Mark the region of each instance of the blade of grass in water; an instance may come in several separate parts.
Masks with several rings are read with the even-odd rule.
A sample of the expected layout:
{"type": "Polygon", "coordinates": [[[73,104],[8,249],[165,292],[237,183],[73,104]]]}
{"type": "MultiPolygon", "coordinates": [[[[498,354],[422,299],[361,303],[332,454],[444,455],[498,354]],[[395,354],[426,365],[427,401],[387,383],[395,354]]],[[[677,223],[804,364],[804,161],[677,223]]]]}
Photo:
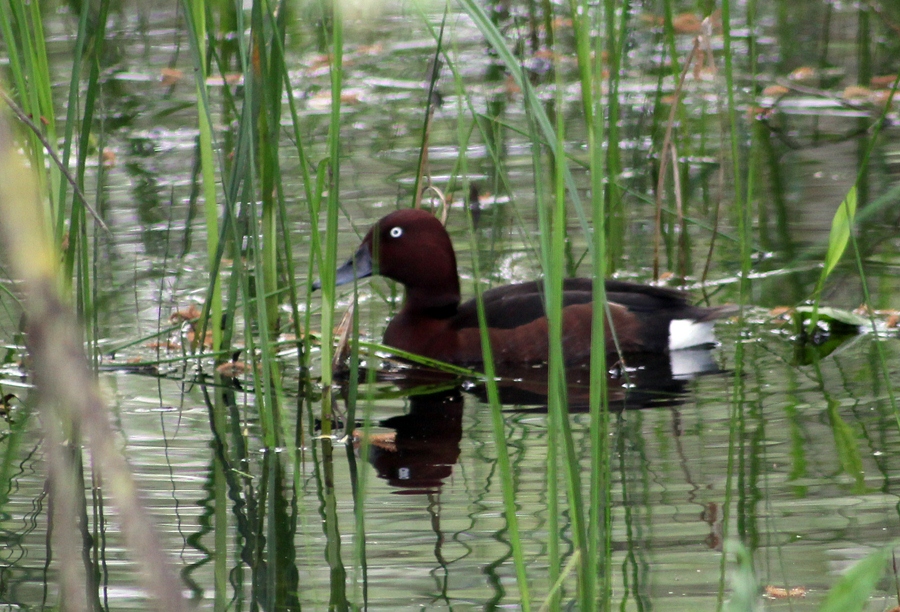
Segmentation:
{"type": "MultiPolygon", "coordinates": [[[[64,167],[68,168],[73,149],[77,150],[80,145],[75,140],[75,131],[78,121],[77,114],[81,106],[79,101],[82,95],[82,84],[83,64],[85,53],[90,47],[89,32],[89,24],[91,16],[91,8],[89,4],[84,4],[79,18],[78,29],[73,57],[72,74],[69,82],[63,142],[62,159],[64,167]]],[[[68,186],[65,180],[60,179],[58,192],[59,202],[55,220],[55,237],[60,245],[67,230],[64,209],[64,203],[68,186]]]]}
{"type": "MultiPolygon", "coordinates": [[[[356,469],[353,484],[354,513],[355,521],[354,570],[351,580],[351,587],[354,598],[362,609],[366,609],[368,602],[368,578],[365,511],[365,502],[368,489],[368,481],[369,469],[356,469]]],[[[349,463],[355,467],[355,452],[360,457],[369,457],[372,425],[371,413],[375,403],[375,380],[376,372],[374,368],[369,368],[367,372],[365,405],[362,433],[358,450],[351,444],[346,444],[349,463]]],[[[355,436],[353,430],[355,423],[352,413],[353,409],[349,407],[346,428],[348,433],[355,436]]],[[[358,372],[351,372],[351,380],[358,376],[358,372]]],[[[354,337],[358,338],[358,323],[354,332],[354,337]]]]}
{"type": "MultiPolygon", "coordinates": [[[[279,431],[275,426],[277,398],[280,387],[276,370],[271,368],[264,303],[267,297],[260,282],[258,300],[254,298],[239,246],[244,243],[235,216],[237,198],[244,198],[243,211],[255,206],[255,169],[253,144],[256,125],[250,112],[256,100],[258,85],[254,81],[249,52],[243,36],[233,36],[245,81],[244,96],[228,175],[224,179],[224,220],[219,225],[218,214],[211,106],[206,85],[207,59],[206,8],[196,4],[184,10],[188,18],[195,68],[197,74],[200,156],[208,239],[207,248],[210,273],[202,335],[210,323],[215,346],[230,346],[233,323],[239,312],[244,318],[244,342],[264,444],[271,449],[279,444],[279,431]],[[226,245],[233,249],[234,264],[228,281],[228,311],[224,311],[219,270],[226,245]],[[258,362],[257,346],[262,347],[262,364],[258,362]],[[261,336],[258,343],[252,332],[259,328],[261,336]],[[239,296],[243,297],[243,308],[238,310],[239,296]]],[[[228,525],[226,508],[227,474],[218,461],[214,472],[215,486],[214,542],[216,547],[214,575],[215,600],[223,606],[227,596],[228,525]]],[[[223,388],[217,387],[211,407],[211,418],[217,435],[222,438],[227,434],[229,421],[226,409],[231,403],[223,388]]],[[[254,223],[248,223],[248,238],[256,269],[261,271],[259,233],[254,223]]],[[[244,32],[243,11],[235,13],[235,31],[244,32]]],[[[294,460],[295,448],[289,445],[286,450],[294,460]]],[[[249,214],[253,221],[260,217],[256,214],[249,214]]],[[[225,163],[219,163],[224,175],[225,163]]]]}
{"type": "MultiPolygon", "coordinates": [[[[90,247],[91,233],[88,228],[84,205],[75,198],[71,207],[69,230],[69,247],[66,252],[64,276],[65,282],[74,281],[76,308],[86,328],[87,348],[89,356],[94,352],[92,340],[96,331],[93,327],[93,314],[94,295],[90,247]]],[[[83,115],[80,120],[77,151],[76,181],[81,191],[85,192],[85,179],[88,156],[92,149],[90,145],[96,120],[95,111],[102,95],[100,79],[100,68],[105,47],[106,20],[109,10],[109,1],[102,1],[96,8],[96,28],[92,34],[90,68],[86,90],[80,98],[83,104],[83,115]]],[[[96,191],[98,200],[104,190],[102,184],[97,184],[96,191]]],[[[102,171],[98,176],[98,181],[102,180],[102,171]]]]}
{"type": "MultiPolygon", "coordinates": [[[[525,555],[518,524],[514,476],[506,443],[506,426],[495,374],[494,362],[484,305],[481,284],[476,280],[481,278],[477,244],[475,240],[475,230],[470,207],[465,207],[470,239],[470,250],[473,255],[472,259],[475,296],[484,369],[484,379],[490,413],[502,491],[504,511],[519,593],[519,607],[526,612],[531,609],[531,599],[525,560],[525,555]]],[[[469,130],[466,131],[462,104],[472,105],[465,92],[459,73],[454,70],[454,82],[459,106],[457,110],[457,130],[460,152],[467,149],[469,130]]],[[[468,193],[468,170],[466,156],[460,156],[460,172],[463,178],[463,192],[468,193]]]]}
{"type": "MultiPolygon", "coordinates": [[[[526,612],[531,609],[530,591],[525,566],[524,550],[518,524],[513,474],[506,442],[506,425],[496,380],[494,364],[482,294],[481,285],[476,281],[475,286],[476,301],[483,355],[485,380],[488,403],[490,407],[492,428],[497,452],[497,459],[502,488],[504,509],[509,541],[513,556],[520,599],[518,603],[522,610],[526,612]]],[[[475,279],[481,278],[476,255],[473,259],[473,273],[475,279]]],[[[472,237],[472,254],[478,253],[472,237]]],[[[474,228],[470,226],[470,235],[474,233],[474,228]]]]}
{"type": "Polygon", "coordinates": [[[601,610],[611,605],[611,516],[609,504],[611,482],[608,439],[609,421],[604,318],[606,301],[605,284],[607,254],[606,229],[605,156],[602,145],[605,137],[602,91],[603,75],[603,36],[596,37],[592,46],[590,31],[600,31],[603,13],[598,5],[593,11],[585,0],[572,0],[571,9],[576,39],[576,58],[578,62],[587,132],[591,183],[592,240],[593,244],[592,258],[593,296],[589,402],[590,418],[590,455],[591,475],[588,498],[587,543],[583,556],[586,603],[593,604],[599,600],[601,610]],[[600,555],[602,551],[604,558],[601,571],[600,555]],[[597,586],[598,576],[602,586],[597,586]]]}
{"type": "MultiPolygon", "coordinates": [[[[63,243],[63,236],[68,232],[68,247],[64,254],[64,263],[61,278],[67,293],[73,293],[79,314],[85,327],[89,353],[93,353],[94,323],[91,253],[89,230],[83,201],[77,198],[73,199],[69,219],[65,218],[65,195],[68,185],[61,173],[56,173],[55,185],[48,189],[43,152],[36,136],[32,135],[36,163],[41,166],[40,179],[45,193],[58,193],[57,198],[50,200],[45,219],[48,224],[55,227],[55,238],[57,245],[63,243]]],[[[99,66],[104,50],[105,19],[109,8],[108,1],[97,5],[85,6],[77,40],[79,53],[83,47],[88,48],[92,60],[86,84],[81,81],[81,66],[75,64],[70,85],[70,103],[63,162],[67,167],[71,148],[77,149],[77,169],[73,174],[80,193],[84,193],[84,180],[95,118],[94,113],[100,93],[99,66]],[[75,128],[78,128],[77,145],[74,140],[75,128]],[[78,109],[83,111],[82,117],[78,118],[78,109]],[[95,25],[89,32],[88,23],[95,25]]],[[[39,72],[47,70],[40,13],[33,6],[29,17],[22,3],[13,2],[11,7],[16,14],[19,31],[23,36],[23,49],[24,67],[12,69],[27,80],[19,85],[27,88],[18,92],[29,112],[36,118],[52,120],[54,112],[49,91],[41,92],[50,76],[39,72]]],[[[6,4],[1,11],[8,18],[6,4]]],[[[96,192],[102,192],[102,185],[96,192]]]]}
{"type": "Polygon", "coordinates": [[[604,37],[609,69],[607,123],[604,140],[607,148],[607,157],[605,161],[605,174],[611,178],[605,191],[606,200],[607,232],[608,237],[606,270],[611,274],[617,270],[624,247],[624,212],[622,206],[623,193],[617,182],[622,170],[620,137],[619,130],[620,113],[619,92],[624,57],[623,50],[624,38],[628,16],[631,12],[627,6],[622,6],[618,0],[606,0],[604,4],[605,28],[604,37]],[[621,21],[617,24],[615,15],[620,15],[621,21]]]}
{"type": "MultiPolygon", "coordinates": [[[[7,64],[22,107],[26,115],[32,117],[44,126],[45,140],[55,153],[57,144],[56,117],[52,96],[51,77],[44,34],[40,3],[25,3],[20,0],[12,0],[0,7],[0,31],[6,41],[10,41],[5,47],[9,60],[7,64]]],[[[61,199],[60,188],[67,183],[56,165],[50,164],[47,172],[43,145],[36,134],[29,134],[28,138],[40,187],[48,192],[48,221],[56,232],[54,237],[57,244],[61,244],[63,236],[62,230],[65,207],[61,199]]],[[[72,79],[77,79],[81,72],[76,67],[72,79]]],[[[79,42],[84,39],[76,38],[76,48],[80,48],[79,42]]]]}
{"type": "MultiPolygon", "coordinates": [[[[559,145],[557,129],[552,126],[529,84],[522,76],[518,63],[506,47],[503,39],[493,24],[479,7],[463,2],[466,8],[522,88],[526,102],[526,107],[538,129],[532,129],[532,149],[537,158],[534,162],[535,174],[540,183],[541,166],[538,152],[542,145],[547,145],[551,151],[560,156],[560,164],[555,168],[560,186],[564,185],[570,189],[568,194],[575,203],[575,208],[583,227],[588,228],[577,194],[572,187],[571,174],[565,163],[564,152],[559,145]]],[[[564,401],[557,401],[558,409],[556,416],[551,416],[558,427],[559,436],[551,436],[551,440],[558,439],[561,445],[562,455],[567,458],[564,462],[570,509],[577,515],[572,519],[577,539],[577,545],[584,551],[584,524],[580,499],[581,492],[567,418],[561,418],[565,410],[564,401]]],[[[555,224],[557,233],[554,243],[558,249],[554,255],[558,266],[565,265],[565,197],[559,201],[559,222],[555,224]]],[[[547,221],[542,220],[541,227],[543,269],[546,275],[552,269],[548,258],[553,257],[549,243],[552,229],[547,221]]],[[[557,354],[557,398],[564,389],[564,377],[561,375],[561,348],[557,354]]],[[[587,581],[579,579],[579,598],[585,603],[587,581]]],[[[539,212],[545,209],[542,205],[542,188],[539,183],[536,187],[539,212]]],[[[558,487],[551,482],[548,486],[552,496],[558,487]]],[[[556,268],[561,271],[556,275],[560,288],[562,279],[562,268],[556,268]]],[[[554,332],[559,343],[559,329],[554,332]]],[[[554,316],[548,309],[548,315],[554,316]]],[[[561,323],[561,317],[556,320],[561,323]]]]}
{"type": "MultiPolygon", "coordinates": [[[[206,21],[206,5],[201,2],[190,2],[184,1],[183,7],[187,22],[191,48],[193,52],[196,78],[198,123],[200,152],[200,162],[207,242],[207,261],[210,271],[218,270],[220,254],[218,209],[216,194],[215,160],[212,141],[212,125],[210,104],[206,82],[208,65],[206,51],[207,30],[206,21]]],[[[221,327],[218,323],[222,317],[223,308],[219,275],[214,273],[211,290],[207,296],[207,306],[209,317],[214,323],[212,327],[213,349],[217,350],[221,345],[221,327]]]]}
{"type": "MultiPolygon", "coordinates": [[[[316,257],[315,253],[321,253],[318,243],[318,233],[314,231],[311,236],[310,263],[306,276],[306,306],[302,323],[298,305],[299,299],[295,282],[296,275],[291,246],[291,231],[288,223],[282,182],[276,183],[279,191],[279,199],[283,204],[281,208],[282,216],[281,220],[286,264],[288,273],[290,302],[294,324],[294,332],[297,339],[304,338],[304,343],[299,355],[299,365],[302,370],[309,370],[309,347],[308,342],[309,330],[312,272],[316,257]]],[[[295,100],[289,72],[285,64],[282,74],[293,134],[293,138],[297,151],[305,199],[311,219],[317,219],[318,213],[313,211],[313,184],[310,172],[310,164],[307,157],[300,125],[300,120],[295,100]]],[[[284,56],[284,41],[279,37],[275,37],[275,42],[282,57],[284,56]]],[[[321,196],[321,191],[316,192],[321,196]]]]}
{"type": "MultiPolygon", "coordinates": [[[[554,191],[550,214],[545,216],[544,229],[550,237],[549,250],[545,255],[545,294],[549,341],[548,396],[548,414],[549,420],[548,443],[552,451],[548,453],[548,491],[550,499],[555,502],[559,497],[558,462],[563,461],[565,479],[569,482],[570,470],[567,434],[568,413],[562,338],[563,334],[562,297],[565,271],[566,213],[566,193],[562,175],[566,157],[562,154],[565,144],[564,116],[560,68],[557,63],[553,72],[556,79],[555,117],[556,121],[558,155],[554,156],[553,180],[554,191]]],[[[576,504],[577,495],[571,495],[576,490],[569,486],[569,514],[576,552],[584,552],[581,522],[582,511],[580,502],[576,504]]],[[[555,583],[560,577],[559,513],[558,508],[551,522],[551,554],[555,557],[550,560],[552,571],[550,578],[555,583]]],[[[559,607],[559,602],[551,600],[551,605],[555,608],[559,607]]]]}
{"type": "MultiPolygon", "coordinates": [[[[261,263],[262,285],[266,293],[265,324],[269,335],[277,334],[279,297],[277,284],[278,274],[277,223],[279,203],[275,198],[277,192],[276,185],[280,183],[279,150],[278,144],[281,119],[283,75],[286,71],[279,44],[283,42],[285,9],[275,14],[263,11],[264,2],[254,2],[252,14],[252,31],[254,68],[253,72],[257,114],[257,160],[260,182],[262,250],[261,263]]],[[[270,354],[265,346],[260,347],[266,360],[270,354]]]]}
{"type": "MultiPolygon", "coordinates": [[[[522,91],[528,105],[533,108],[534,118],[539,128],[540,142],[548,147],[554,155],[564,155],[564,151],[557,151],[557,141],[555,128],[541,106],[541,102],[532,88],[528,87],[528,82],[517,59],[507,46],[504,37],[479,4],[474,0],[461,0],[461,4],[504,64],[517,85],[522,91]]],[[[569,168],[564,167],[564,178],[577,218],[586,236],[590,231],[582,202],[575,181],[569,168]]]]}
{"type": "MultiPolygon", "coordinates": [[[[568,171],[567,159],[564,153],[566,132],[565,127],[564,99],[562,93],[565,89],[559,64],[555,69],[557,95],[556,102],[557,106],[556,113],[557,154],[554,158],[554,181],[555,191],[549,259],[547,270],[548,288],[546,295],[550,340],[549,384],[550,392],[550,416],[557,419],[558,430],[568,497],[568,513],[575,547],[583,558],[588,548],[586,537],[581,471],[572,434],[569,416],[563,338],[563,282],[566,275],[567,243],[567,191],[565,177],[568,171]],[[556,403],[556,411],[552,410],[554,399],[556,403]]],[[[585,576],[585,566],[583,562],[578,569],[578,600],[582,609],[590,609],[593,602],[588,597],[592,580],[585,576]]]]}
{"type": "MultiPolygon", "coordinates": [[[[740,134],[738,126],[738,112],[735,97],[735,85],[733,59],[733,42],[731,34],[731,0],[723,0],[721,5],[724,51],[724,76],[727,101],[726,112],[728,120],[734,201],[732,205],[736,212],[740,243],[739,322],[743,322],[743,310],[750,296],[751,241],[748,204],[744,196],[743,174],[740,167],[740,134]]],[[[730,410],[730,430],[728,450],[728,463],[726,481],[726,497],[723,507],[723,537],[730,537],[734,465],[737,438],[740,434],[738,422],[743,408],[745,385],[744,377],[745,361],[744,343],[738,342],[735,347],[733,385],[730,410]]],[[[720,577],[717,610],[721,610],[724,602],[726,575],[726,560],[723,554],[720,565],[720,577]]]]}
{"type": "MultiPolygon", "coordinates": [[[[324,286],[324,276],[329,269],[325,261],[321,243],[320,220],[321,207],[327,184],[327,164],[323,163],[318,166],[315,177],[315,187],[311,192],[311,196],[308,202],[308,207],[310,214],[310,254],[307,271],[307,308],[305,313],[303,329],[304,333],[304,342],[303,349],[305,353],[309,354],[311,347],[311,313],[310,302],[311,284],[315,268],[321,272],[319,277],[324,286]]],[[[325,309],[325,301],[323,297],[322,302],[322,308],[325,309]]]]}
{"type": "MultiPolygon", "coordinates": [[[[335,273],[337,266],[337,245],[340,173],[340,117],[342,76],[343,32],[343,18],[340,1],[331,3],[331,111],[328,138],[330,175],[326,206],[325,247],[322,266],[319,270],[321,280],[322,302],[322,345],[321,349],[322,371],[322,385],[327,391],[331,387],[333,380],[331,365],[333,357],[333,336],[336,301],[335,286],[335,273]]],[[[330,434],[331,406],[329,401],[322,400],[322,433],[326,435],[330,434]]]]}
{"type": "MultiPolygon", "coordinates": [[[[538,218],[541,267],[545,275],[544,289],[549,330],[553,330],[560,318],[554,312],[559,302],[559,295],[553,296],[550,275],[549,259],[552,247],[552,233],[547,201],[547,188],[543,180],[544,172],[541,152],[542,148],[535,123],[535,114],[530,107],[532,98],[525,96],[526,115],[529,119],[533,171],[535,179],[535,204],[538,218]]],[[[547,476],[548,516],[548,562],[551,568],[549,579],[554,582],[560,577],[559,509],[558,511],[559,485],[560,428],[558,415],[561,408],[557,387],[551,386],[548,395],[547,476]]],[[[554,371],[551,366],[548,370],[548,384],[554,385],[554,371]]],[[[557,342],[558,336],[554,339],[553,331],[548,331],[548,344],[557,342]]],[[[549,601],[552,606],[558,604],[559,595],[555,595],[549,601]]],[[[554,356],[551,360],[552,365],[558,358],[554,356]]]]}
{"type": "MultiPolygon", "coordinates": [[[[281,85],[285,68],[275,40],[283,40],[283,12],[276,15],[264,10],[263,3],[255,3],[251,13],[250,64],[252,71],[249,88],[245,80],[245,105],[250,104],[250,114],[245,111],[241,129],[247,131],[246,140],[255,143],[251,163],[246,164],[246,169],[257,168],[262,196],[252,196],[243,206],[251,211],[247,218],[248,236],[254,263],[256,300],[254,309],[246,308],[251,304],[250,286],[244,285],[246,329],[257,329],[258,339],[247,333],[248,350],[254,359],[259,355],[260,373],[254,368],[253,375],[256,382],[257,406],[267,446],[280,446],[290,437],[283,408],[280,368],[276,362],[272,339],[276,330],[280,293],[277,288],[277,210],[279,203],[274,200],[275,182],[280,181],[280,170],[277,157],[277,141],[281,112],[281,85]],[[260,201],[263,210],[257,210],[260,201]],[[260,287],[266,289],[259,295],[260,287]]],[[[251,181],[255,178],[249,171],[245,180],[251,181]]],[[[252,190],[245,189],[242,193],[253,194],[252,190]]]]}

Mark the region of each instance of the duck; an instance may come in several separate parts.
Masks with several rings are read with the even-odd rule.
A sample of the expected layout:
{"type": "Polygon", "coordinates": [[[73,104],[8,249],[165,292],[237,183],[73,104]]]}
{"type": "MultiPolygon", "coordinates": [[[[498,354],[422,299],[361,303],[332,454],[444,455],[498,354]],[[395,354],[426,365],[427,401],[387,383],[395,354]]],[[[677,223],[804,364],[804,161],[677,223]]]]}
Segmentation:
{"type": "MultiPolygon", "coordinates": [[[[407,208],[388,213],[370,228],[353,256],[336,270],[336,285],[343,285],[377,274],[402,284],[405,293],[401,309],[388,324],[383,337],[384,346],[454,364],[475,366],[483,362],[480,329],[475,298],[462,303],[455,250],[446,228],[432,213],[421,209],[407,208]]],[[[605,285],[608,308],[605,324],[605,347],[608,354],[642,353],[663,354],[688,348],[709,347],[716,343],[712,328],[716,320],[733,311],[732,307],[704,307],[691,304],[683,291],[607,278],[605,285]]],[[[482,296],[493,359],[498,364],[547,363],[550,346],[542,280],[503,285],[483,292],[482,296]]],[[[563,280],[562,343],[566,365],[589,362],[591,351],[591,330],[594,304],[592,278],[570,278],[563,280]]]]}

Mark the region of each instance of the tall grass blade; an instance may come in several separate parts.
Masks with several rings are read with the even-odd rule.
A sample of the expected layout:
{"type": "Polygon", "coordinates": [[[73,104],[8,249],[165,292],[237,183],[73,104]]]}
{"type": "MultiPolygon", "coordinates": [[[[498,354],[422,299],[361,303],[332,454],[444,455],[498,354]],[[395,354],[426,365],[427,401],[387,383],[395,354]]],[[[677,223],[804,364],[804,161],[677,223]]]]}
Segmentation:
{"type": "MultiPolygon", "coordinates": [[[[546,256],[547,265],[545,269],[546,304],[549,326],[550,354],[548,380],[550,392],[548,411],[551,419],[556,419],[568,497],[568,512],[575,549],[584,555],[588,548],[586,537],[585,516],[580,466],[574,443],[569,416],[566,381],[566,366],[563,349],[563,283],[566,272],[567,238],[566,181],[567,160],[564,153],[565,139],[565,123],[562,92],[564,88],[559,65],[555,69],[557,93],[555,115],[556,119],[557,153],[554,157],[554,177],[555,196],[553,201],[550,250],[546,256]]],[[[581,609],[589,609],[592,602],[588,601],[589,585],[593,581],[585,576],[585,565],[580,565],[578,573],[578,598],[581,609]]],[[[539,171],[536,167],[536,177],[539,171]]]]}
{"type": "MultiPolygon", "coordinates": [[[[206,7],[205,3],[184,1],[183,6],[190,40],[196,78],[197,103],[201,175],[207,240],[207,262],[212,278],[212,286],[207,295],[208,320],[213,321],[212,330],[213,350],[219,350],[222,340],[220,323],[222,319],[223,307],[220,282],[218,270],[221,253],[219,242],[220,227],[216,191],[215,159],[213,150],[212,115],[206,80],[208,76],[208,65],[206,45],[207,36],[206,7]]],[[[204,326],[203,333],[207,333],[204,326]]]]}
{"type": "MultiPolygon", "coordinates": [[[[740,256],[739,295],[739,323],[743,323],[744,307],[750,299],[750,274],[752,263],[752,244],[750,216],[750,208],[746,198],[741,161],[741,135],[738,124],[738,109],[735,92],[734,42],[732,36],[732,0],[723,0],[721,4],[724,66],[723,73],[725,84],[727,104],[725,110],[729,135],[733,206],[737,220],[740,256]]],[[[735,455],[738,441],[741,437],[743,412],[746,399],[746,392],[744,376],[746,364],[745,344],[740,342],[735,347],[733,381],[729,419],[730,425],[727,460],[726,495],[723,506],[723,533],[726,538],[731,536],[732,518],[731,514],[735,455]]],[[[726,560],[723,554],[720,566],[721,570],[718,609],[721,609],[724,597],[726,560]]]]}
{"type": "MultiPolygon", "coordinates": [[[[329,172],[326,204],[325,245],[324,255],[320,272],[322,296],[322,341],[321,348],[322,370],[322,386],[329,391],[333,381],[332,369],[336,299],[335,286],[335,274],[338,256],[337,243],[339,205],[341,122],[341,93],[343,76],[343,17],[340,2],[332,2],[330,6],[331,12],[331,110],[328,137],[329,159],[329,172]]],[[[327,394],[322,403],[322,422],[323,434],[330,434],[331,405],[327,394]]]]}
{"type": "MultiPolygon", "coordinates": [[[[309,329],[311,284],[316,257],[321,255],[317,232],[312,232],[309,262],[306,277],[306,306],[302,319],[299,308],[299,298],[295,281],[296,276],[294,263],[290,228],[288,222],[282,181],[278,181],[279,199],[281,203],[281,219],[284,244],[284,257],[290,282],[288,286],[295,337],[305,339],[298,357],[300,368],[306,370],[309,365],[309,329]]],[[[288,68],[285,63],[281,74],[291,120],[292,133],[298,156],[304,196],[311,219],[318,219],[318,212],[313,213],[313,194],[314,184],[301,130],[300,118],[298,113],[288,68]]],[[[285,57],[284,42],[281,37],[273,37],[281,57],[285,57]]]]}
{"type": "MultiPolygon", "coordinates": [[[[504,511],[519,593],[519,607],[526,612],[531,609],[531,599],[524,551],[519,528],[514,476],[506,441],[506,424],[498,388],[481,284],[476,280],[481,278],[477,244],[475,240],[475,229],[471,208],[465,207],[471,247],[475,295],[483,362],[485,388],[490,409],[492,430],[497,454],[497,461],[501,483],[504,511]]],[[[465,129],[463,118],[463,103],[467,104],[472,113],[472,102],[465,93],[460,73],[453,69],[455,88],[459,102],[457,128],[460,152],[460,171],[463,178],[464,192],[468,192],[468,169],[466,157],[461,153],[467,150],[469,131],[465,129]]],[[[432,28],[432,35],[437,35],[432,28]]]]}
{"type": "MultiPolygon", "coordinates": [[[[527,106],[531,108],[538,126],[542,144],[548,147],[553,155],[565,155],[564,151],[557,150],[556,130],[548,115],[541,106],[541,101],[530,85],[524,74],[519,61],[508,47],[502,34],[483,9],[475,0],[460,0],[461,4],[504,64],[518,87],[522,90],[527,106]]],[[[586,215],[576,183],[569,168],[565,166],[563,170],[564,181],[581,227],[587,236],[590,232],[586,215]]],[[[593,246],[588,242],[589,251],[593,246]]]]}
{"type": "MultiPolygon", "coordinates": [[[[591,204],[593,230],[590,236],[593,243],[592,261],[593,297],[590,378],[590,463],[593,476],[590,480],[588,511],[587,546],[584,563],[585,597],[589,604],[596,602],[601,609],[608,609],[611,605],[612,588],[611,471],[609,434],[610,428],[606,350],[605,318],[607,301],[605,283],[610,255],[607,251],[607,200],[606,186],[609,182],[605,162],[605,119],[603,95],[603,56],[604,37],[595,37],[592,62],[579,51],[578,62],[591,65],[590,97],[586,102],[592,111],[584,113],[590,120],[587,124],[590,156],[591,204]]],[[[600,30],[604,21],[600,6],[590,13],[587,2],[582,2],[580,10],[573,10],[586,22],[586,15],[594,15],[596,29],[600,30]]],[[[578,36],[587,36],[594,28],[580,27],[578,36]]]]}
{"type": "Polygon", "coordinates": [[[577,549],[571,556],[569,560],[558,577],[554,582],[548,595],[544,602],[539,609],[539,612],[547,612],[559,609],[559,601],[558,594],[561,590],[564,582],[568,576],[575,572],[581,563],[581,552],[577,549]]]}
{"type": "MultiPolygon", "coordinates": [[[[531,609],[530,591],[526,569],[524,549],[521,538],[517,515],[517,505],[512,468],[506,443],[506,425],[496,380],[494,364],[481,288],[479,284],[475,283],[477,308],[481,340],[483,351],[485,381],[488,401],[490,408],[492,429],[496,446],[498,467],[501,478],[504,511],[508,533],[509,543],[512,550],[519,596],[519,606],[526,612],[531,609]]],[[[477,260],[473,262],[473,271],[476,279],[480,277],[477,260]]],[[[473,243],[473,253],[477,253],[473,243]]]]}
{"type": "Polygon", "coordinates": [[[618,183],[622,170],[620,128],[619,123],[621,119],[619,95],[624,56],[623,51],[627,20],[631,11],[618,0],[605,0],[603,13],[604,17],[603,41],[608,60],[609,77],[607,83],[607,121],[604,141],[606,145],[605,174],[611,179],[606,183],[605,196],[607,240],[606,269],[607,273],[615,273],[624,248],[625,222],[622,201],[623,192],[618,183]],[[620,22],[616,21],[616,15],[620,15],[620,22]]]}

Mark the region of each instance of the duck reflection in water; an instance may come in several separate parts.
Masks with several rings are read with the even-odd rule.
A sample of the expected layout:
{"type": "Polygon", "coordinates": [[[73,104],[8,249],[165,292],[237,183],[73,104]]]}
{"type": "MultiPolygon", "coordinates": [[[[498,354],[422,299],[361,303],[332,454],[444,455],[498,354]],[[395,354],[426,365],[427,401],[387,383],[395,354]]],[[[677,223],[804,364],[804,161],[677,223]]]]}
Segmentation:
{"type": "MultiPolygon", "coordinates": [[[[390,434],[376,434],[369,437],[369,461],[376,470],[379,477],[385,480],[401,494],[416,494],[435,493],[439,491],[445,479],[449,477],[459,457],[462,433],[463,397],[458,388],[439,392],[409,396],[410,409],[407,414],[392,417],[381,421],[379,425],[395,430],[390,434]]],[[[356,431],[353,436],[354,444],[358,445],[361,439],[362,432],[356,431]]]]}
{"type": "MultiPolygon", "coordinates": [[[[690,381],[700,376],[723,372],[714,360],[711,348],[698,348],[687,350],[674,351],[670,354],[650,353],[632,353],[608,364],[607,393],[608,406],[611,411],[618,411],[680,405],[688,394],[690,381]]],[[[503,404],[518,406],[517,410],[546,411],[549,390],[548,379],[549,372],[545,363],[537,366],[502,365],[496,369],[500,399],[503,404]]],[[[590,407],[590,370],[586,365],[566,368],[566,399],[569,412],[586,412],[590,407]]],[[[486,402],[486,389],[483,383],[469,383],[465,389],[486,402]]]]}
{"type": "MultiPolygon", "coordinates": [[[[439,492],[444,482],[451,474],[460,454],[464,400],[463,390],[486,402],[485,384],[477,382],[468,382],[452,389],[409,396],[409,413],[380,421],[379,426],[394,429],[392,433],[370,435],[368,459],[381,477],[400,494],[429,494],[439,492]]],[[[698,376],[721,372],[708,348],[694,351],[680,351],[676,359],[664,354],[637,354],[628,356],[627,367],[621,363],[615,364],[607,379],[609,410],[616,411],[678,406],[688,398],[689,382],[698,376]]],[[[498,385],[501,402],[514,412],[546,412],[548,399],[547,367],[524,366],[517,368],[505,366],[498,370],[498,385]]],[[[436,382],[447,383],[449,375],[415,368],[378,372],[378,380],[392,382],[402,388],[433,388],[436,382]]],[[[568,368],[567,373],[567,399],[569,412],[585,412],[589,407],[589,372],[587,368],[568,368]]],[[[355,431],[354,442],[358,447],[362,438],[362,431],[355,431]]],[[[361,383],[366,374],[361,373],[361,383]]]]}

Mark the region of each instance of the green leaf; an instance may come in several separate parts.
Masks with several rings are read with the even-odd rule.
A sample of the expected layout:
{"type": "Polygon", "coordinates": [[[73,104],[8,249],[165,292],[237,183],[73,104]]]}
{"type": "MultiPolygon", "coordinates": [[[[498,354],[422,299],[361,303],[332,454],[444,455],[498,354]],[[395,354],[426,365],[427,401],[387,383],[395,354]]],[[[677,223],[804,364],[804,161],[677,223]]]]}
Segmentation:
{"type": "Polygon", "coordinates": [[[863,610],[868,603],[873,589],[882,576],[891,550],[890,546],[878,550],[853,565],[830,590],[820,612],[853,612],[863,610]]]}
{"type": "Polygon", "coordinates": [[[808,321],[813,313],[817,313],[818,321],[828,323],[830,327],[836,327],[840,328],[836,332],[843,333],[846,329],[846,333],[858,333],[860,328],[868,325],[869,321],[865,317],[858,315],[851,311],[830,307],[821,307],[817,309],[811,306],[799,306],[794,310],[800,317],[802,321],[808,321]]]}
{"type": "Polygon", "coordinates": [[[850,190],[833,217],[828,248],[824,262],[823,279],[829,275],[842,257],[848,243],[856,212],[857,202],[857,193],[855,184],[850,190]]]}

